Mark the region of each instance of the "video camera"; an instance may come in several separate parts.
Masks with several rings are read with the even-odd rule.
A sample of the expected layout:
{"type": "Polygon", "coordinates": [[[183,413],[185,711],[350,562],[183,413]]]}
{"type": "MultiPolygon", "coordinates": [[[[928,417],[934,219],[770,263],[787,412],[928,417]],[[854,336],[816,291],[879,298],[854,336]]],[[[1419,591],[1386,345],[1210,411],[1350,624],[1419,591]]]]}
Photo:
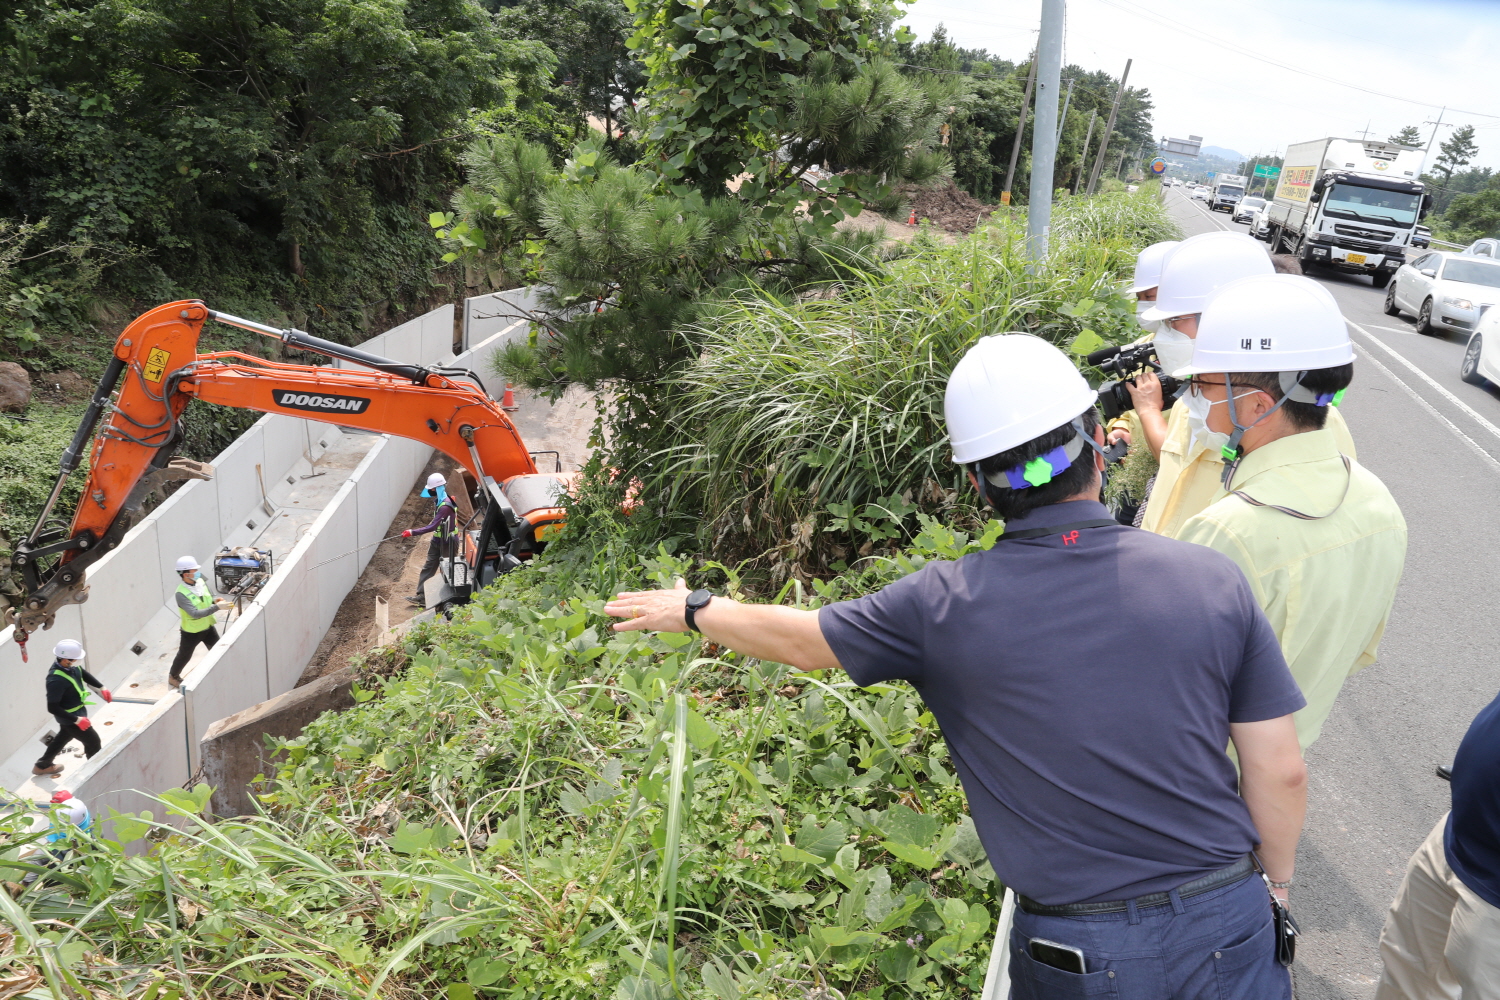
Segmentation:
{"type": "Polygon", "coordinates": [[[1156,372],[1160,378],[1163,394],[1162,406],[1164,411],[1176,403],[1176,395],[1183,384],[1182,380],[1163,374],[1152,342],[1121,347],[1108,347],[1087,355],[1085,360],[1090,365],[1116,377],[1102,384],[1097,391],[1105,420],[1111,420],[1135,407],[1125,383],[1147,370],[1156,372]]]}

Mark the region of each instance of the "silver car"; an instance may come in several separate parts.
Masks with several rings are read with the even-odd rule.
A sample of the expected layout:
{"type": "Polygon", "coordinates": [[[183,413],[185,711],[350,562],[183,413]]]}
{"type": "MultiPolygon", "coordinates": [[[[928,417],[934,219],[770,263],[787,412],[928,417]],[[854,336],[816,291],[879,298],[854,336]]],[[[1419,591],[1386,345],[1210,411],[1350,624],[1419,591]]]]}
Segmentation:
{"type": "Polygon", "coordinates": [[[1418,333],[1428,334],[1447,329],[1469,332],[1474,330],[1483,316],[1500,300],[1500,262],[1448,252],[1428,252],[1403,265],[1387,286],[1385,308],[1387,315],[1398,316],[1404,311],[1416,314],[1418,333]]]}
{"type": "Polygon", "coordinates": [[[1252,216],[1266,205],[1266,199],[1256,196],[1242,198],[1231,211],[1231,221],[1236,223],[1243,222],[1248,223],[1252,221],[1252,216]]]}
{"type": "Polygon", "coordinates": [[[1500,239],[1486,238],[1476,241],[1468,247],[1461,251],[1462,255],[1484,257],[1492,259],[1500,259],[1500,239]]]}

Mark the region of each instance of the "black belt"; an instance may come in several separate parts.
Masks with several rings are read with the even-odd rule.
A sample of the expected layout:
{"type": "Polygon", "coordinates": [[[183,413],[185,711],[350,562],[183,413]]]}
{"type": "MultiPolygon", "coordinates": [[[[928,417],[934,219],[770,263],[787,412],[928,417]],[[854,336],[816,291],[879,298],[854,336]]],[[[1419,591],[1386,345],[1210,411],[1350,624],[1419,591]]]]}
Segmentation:
{"type": "MultiPolygon", "coordinates": [[[[1126,912],[1132,902],[1138,909],[1169,904],[1171,900],[1169,892],[1157,892],[1129,900],[1090,902],[1059,905],[1043,905],[1023,896],[1018,896],[1019,905],[1024,912],[1034,915],[1061,916],[1126,912]]],[[[1179,897],[1184,898],[1198,895],[1227,884],[1241,880],[1256,871],[1253,859],[1247,855],[1231,866],[1180,886],[1175,891],[1179,897]]]]}

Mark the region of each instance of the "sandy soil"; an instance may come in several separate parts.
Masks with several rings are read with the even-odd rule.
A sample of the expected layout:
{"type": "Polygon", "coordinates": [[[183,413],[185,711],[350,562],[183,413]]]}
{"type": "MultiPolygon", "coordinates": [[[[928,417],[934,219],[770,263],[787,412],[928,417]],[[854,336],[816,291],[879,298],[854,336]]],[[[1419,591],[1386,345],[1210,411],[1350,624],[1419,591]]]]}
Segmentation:
{"type": "MultiPolygon", "coordinates": [[[[375,600],[378,595],[388,603],[390,626],[399,625],[422,611],[405,600],[413,594],[429,545],[427,538],[408,540],[397,538],[381,543],[353,590],[344,600],[331,626],[298,682],[298,687],[347,665],[351,658],[372,649],[377,639],[375,600]]],[[[533,450],[557,450],[564,471],[580,468],[590,455],[589,439],[595,418],[594,396],[575,387],[554,405],[520,390],[514,391],[518,410],[510,415],[525,440],[533,450]]],[[[416,486],[385,534],[427,524],[432,516],[432,500],[421,498],[416,486]]],[[[424,469],[419,481],[434,472],[442,472],[455,482],[459,467],[439,451],[424,469]]],[[[538,454],[536,461],[540,471],[552,471],[558,457],[538,454]]]]}

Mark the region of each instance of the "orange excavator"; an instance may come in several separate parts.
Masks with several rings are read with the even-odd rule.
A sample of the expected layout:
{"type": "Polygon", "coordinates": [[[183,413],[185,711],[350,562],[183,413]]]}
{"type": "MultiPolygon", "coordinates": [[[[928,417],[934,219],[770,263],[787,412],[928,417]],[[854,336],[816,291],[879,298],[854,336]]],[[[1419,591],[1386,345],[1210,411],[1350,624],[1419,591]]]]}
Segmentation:
{"type": "Polygon", "coordinates": [[[565,520],[560,500],[575,474],[539,472],[517,429],[473,371],[403,363],[324,340],[295,329],[281,329],[214,311],[193,299],[161,305],[138,317],[119,336],[109,363],[72,440],[62,456],[55,485],[29,536],[16,545],[12,562],[20,570],[27,593],[22,607],[7,609],[5,616],[23,650],[29,634],[52,625],[59,608],[87,600],[87,567],[117,546],[143,513],[146,498],[168,481],[211,478],[212,467],[174,457],[185,407],[194,399],[395,435],[431,444],[466,468],[465,485],[474,512],[459,534],[462,548],[442,563],[445,603],[464,603],[476,590],[540,552],[565,520]],[[358,369],[273,362],[236,351],[198,353],[202,325],[209,320],[266,335],[290,347],[362,366],[358,369]],[[87,481],[70,523],[54,519],[53,512],[69,477],[75,472],[92,438],[87,481]]]}

